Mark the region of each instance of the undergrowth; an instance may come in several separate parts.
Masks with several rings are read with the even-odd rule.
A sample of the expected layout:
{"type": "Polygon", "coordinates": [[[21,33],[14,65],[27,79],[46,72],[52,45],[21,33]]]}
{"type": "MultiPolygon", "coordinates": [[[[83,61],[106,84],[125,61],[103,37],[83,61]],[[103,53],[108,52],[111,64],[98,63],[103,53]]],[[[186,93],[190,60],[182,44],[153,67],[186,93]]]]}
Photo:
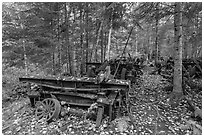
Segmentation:
{"type": "Polygon", "coordinates": [[[25,87],[25,83],[20,83],[19,81],[19,77],[34,76],[45,76],[46,74],[47,73],[43,71],[34,64],[29,64],[28,70],[26,75],[26,73],[25,69],[21,67],[22,68],[15,67],[13,66],[11,67],[3,63],[2,66],[2,102],[4,107],[4,104],[12,100],[14,100],[19,96],[18,94],[24,90],[26,93],[25,89],[22,89],[25,87]]]}

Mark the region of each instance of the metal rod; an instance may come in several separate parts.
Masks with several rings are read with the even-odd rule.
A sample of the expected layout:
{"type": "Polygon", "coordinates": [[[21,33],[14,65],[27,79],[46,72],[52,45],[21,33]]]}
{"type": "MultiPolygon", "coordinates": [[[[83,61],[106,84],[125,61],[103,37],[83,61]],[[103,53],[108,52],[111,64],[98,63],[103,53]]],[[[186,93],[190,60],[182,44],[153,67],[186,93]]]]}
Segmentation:
{"type": "Polygon", "coordinates": [[[134,27],[135,26],[132,27],[127,40],[124,48],[121,56],[123,56],[123,55],[125,52],[129,39],[131,35],[132,31],[134,27]]]}
{"type": "MultiPolygon", "coordinates": [[[[122,57],[125,52],[125,50],[127,46],[130,36],[134,27],[135,26],[132,27],[127,40],[124,48],[121,56],[122,57]]],[[[121,57],[120,59],[115,72],[113,76],[113,78],[114,78],[119,68],[121,61],[121,57]]]]}

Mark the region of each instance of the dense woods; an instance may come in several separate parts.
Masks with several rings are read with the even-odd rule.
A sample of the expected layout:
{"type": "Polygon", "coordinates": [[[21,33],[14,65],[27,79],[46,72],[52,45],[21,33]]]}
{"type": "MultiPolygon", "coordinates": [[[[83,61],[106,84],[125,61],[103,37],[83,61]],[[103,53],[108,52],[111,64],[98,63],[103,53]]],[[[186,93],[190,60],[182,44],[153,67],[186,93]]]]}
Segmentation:
{"type": "MultiPolygon", "coordinates": [[[[174,3],[3,3],[2,22],[3,36],[2,34],[3,63],[5,67],[10,67],[23,68],[29,70],[29,66],[34,65],[47,73],[54,74],[59,74],[63,71],[74,75],[73,69],[80,73],[85,73],[85,62],[102,62],[106,59],[112,58],[118,55],[123,51],[128,35],[132,27],[134,27],[126,50],[126,54],[130,53],[132,57],[142,54],[146,55],[148,59],[158,59],[159,56],[166,57],[173,57],[174,33],[174,22],[179,21],[174,14],[174,3]]],[[[201,3],[181,3],[182,12],[182,28],[183,58],[197,57],[201,56],[201,40],[202,36],[201,7],[201,3]]]]}
{"type": "Polygon", "coordinates": [[[86,62],[102,62],[115,58],[122,55],[127,57],[138,58],[142,57],[145,61],[145,65],[153,63],[154,65],[161,64],[161,59],[166,61],[170,58],[174,59],[173,80],[173,87],[170,99],[172,104],[178,104],[178,100],[183,96],[183,89],[182,84],[187,81],[183,80],[182,72],[183,72],[182,60],[189,59],[196,59],[202,57],[202,2],[121,2],[4,2],[2,5],[2,70],[3,74],[2,78],[3,96],[3,100],[14,94],[14,89],[18,84],[18,78],[24,76],[43,76],[54,75],[59,77],[63,75],[72,76],[84,76],[87,71],[86,62]]]}

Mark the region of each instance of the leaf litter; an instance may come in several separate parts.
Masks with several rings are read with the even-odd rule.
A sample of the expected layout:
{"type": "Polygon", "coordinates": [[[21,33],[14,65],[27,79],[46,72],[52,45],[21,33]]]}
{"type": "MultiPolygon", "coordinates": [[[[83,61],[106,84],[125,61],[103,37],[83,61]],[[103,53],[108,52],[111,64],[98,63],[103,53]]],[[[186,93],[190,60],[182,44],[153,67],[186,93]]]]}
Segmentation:
{"type": "MultiPolygon", "coordinates": [[[[34,113],[34,109],[30,107],[28,98],[12,103],[10,107],[6,108],[3,108],[2,115],[2,124],[3,128],[2,132],[6,135],[73,135],[155,135],[171,135],[200,134],[199,128],[202,126],[197,122],[192,122],[191,118],[192,112],[188,112],[188,107],[185,100],[181,100],[179,106],[173,109],[168,103],[168,99],[162,100],[162,98],[166,97],[169,91],[164,91],[163,88],[169,84],[165,79],[158,75],[150,75],[144,74],[139,80],[140,84],[136,85],[134,84],[130,94],[130,112],[134,119],[134,123],[138,126],[136,130],[133,125],[132,125],[128,116],[124,116],[116,119],[108,123],[108,118],[105,118],[99,128],[95,128],[96,122],[88,119],[85,119],[76,115],[70,115],[62,117],[57,120],[53,122],[49,123],[43,120],[40,121],[35,118],[34,113]]],[[[199,93],[192,97],[196,106],[201,107],[199,103],[202,99],[202,97],[199,93]]],[[[200,110],[196,110],[195,114],[200,116],[200,110]]]]}

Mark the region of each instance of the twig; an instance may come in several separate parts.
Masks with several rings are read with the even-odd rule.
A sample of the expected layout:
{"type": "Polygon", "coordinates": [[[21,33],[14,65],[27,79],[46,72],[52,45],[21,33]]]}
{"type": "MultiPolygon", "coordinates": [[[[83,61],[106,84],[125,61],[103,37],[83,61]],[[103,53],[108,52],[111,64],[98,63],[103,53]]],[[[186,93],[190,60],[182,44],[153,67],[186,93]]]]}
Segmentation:
{"type": "Polygon", "coordinates": [[[2,132],[5,132],[8,128],[12,126],[14,124],[11,124],[7,126],[2,128],[2,132]]]}

